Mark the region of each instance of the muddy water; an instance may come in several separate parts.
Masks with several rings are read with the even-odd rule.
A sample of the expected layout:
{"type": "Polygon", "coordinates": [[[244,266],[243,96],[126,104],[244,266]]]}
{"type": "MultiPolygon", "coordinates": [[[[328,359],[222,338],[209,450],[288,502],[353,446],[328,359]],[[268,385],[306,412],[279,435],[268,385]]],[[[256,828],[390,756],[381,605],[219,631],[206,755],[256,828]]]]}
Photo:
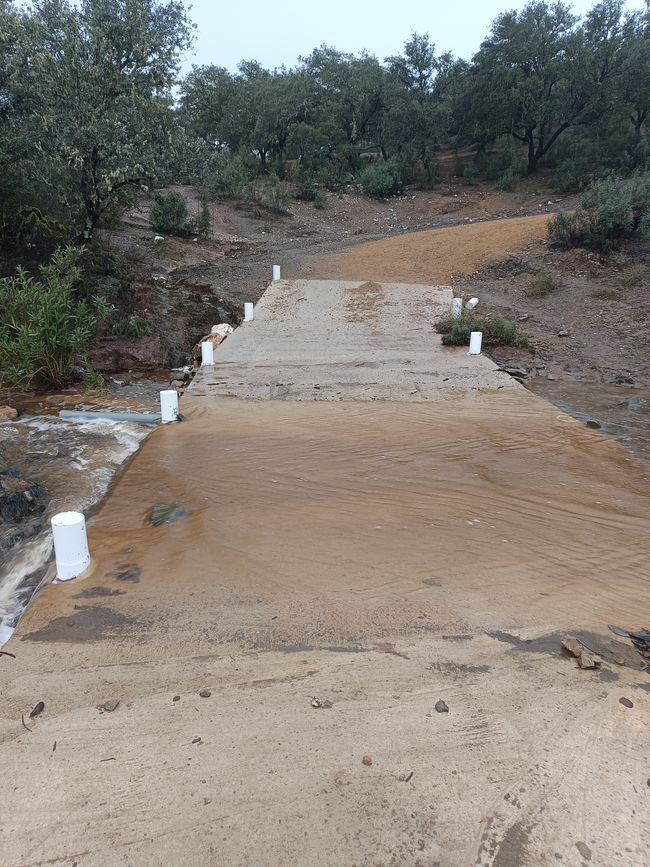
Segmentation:
{"type": "Polygon", "coordinates": [[[603,433],[616,439],[637,456],[650,463],[650,389],[624,387],[610,384],[569,380],[552,382],[544,379],[534,379],[526,386],[532,391],[584,423],[599,425],[603,433]]]}
{"type": "Polygon", "coordinates": [[[200,653],[226,641],[252,648],[310,646],[355,647],[389,635],[483,631],[487,629],[604,628],[611,620],[635,626],[650,618],[647,590],[649,470],[613,442],[524,392],[500,392],[432,404],[327,404],[186,400],[187,423],[157,430],[117,484],[89,529],[95,569],[86,579],[46,590],[46,602],[29,610],[21,630],[25,640],[82,641],[112,642],[111,658],[150,658],[166,651],[200,653]],[[150,511],[156,503],[176,504],[189,513],[173,523],[151,526],[150,511]]]}

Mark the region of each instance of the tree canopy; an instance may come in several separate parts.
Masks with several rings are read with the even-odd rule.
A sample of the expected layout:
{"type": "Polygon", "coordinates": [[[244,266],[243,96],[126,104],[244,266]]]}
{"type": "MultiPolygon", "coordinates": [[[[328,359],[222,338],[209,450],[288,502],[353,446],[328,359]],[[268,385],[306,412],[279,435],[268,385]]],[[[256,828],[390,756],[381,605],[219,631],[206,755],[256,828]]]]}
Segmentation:
{"type": "Polygon", "coordinates": [[[350,54],[324,44],[301,58],[293,68],[266,69],[253,59],[243,60],[233,72],[216,63],[195,68],[181,78],[181,61],[192,40],[192,26],[182,0],[34,0],[30,5],[0,0],[0,231],[5,242],[40,228],[44,233],[61,226],[70,237],[92,235],[95,226],[129,204],[142,189],[175,180],[191,180],[220,193],[241,191],[257,177],[281,179],[300,180],[309,196],[317,186],[334,189],[353,180],[379,160],[399,167],[400,182],[431,187],[438,179],[437,156],[441,150],[475,149],[475,170],[489,173],[491,162],[512,176],[552,169],[568,185],[578,185],[611,171],[634,172],[650,166],[650,13],[627,12],[623,0],[601,0],[580,20],[563,1],[532,0],[520,10],[499,14],[472,59],[464,61],[438,49],[428,33],[412,33],[401,51],[382,60],[366,52],[350,54]]]}

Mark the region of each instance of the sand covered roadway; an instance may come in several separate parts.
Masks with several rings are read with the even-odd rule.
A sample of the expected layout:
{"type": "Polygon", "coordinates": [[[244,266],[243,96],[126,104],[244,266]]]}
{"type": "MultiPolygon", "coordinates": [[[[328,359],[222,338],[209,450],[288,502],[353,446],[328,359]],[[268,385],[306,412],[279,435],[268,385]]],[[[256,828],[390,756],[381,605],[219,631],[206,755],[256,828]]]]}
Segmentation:
{"type": "Polygon", "coordinates": [[[608,622],[636,628],[648,621],[648,469],[619,446],[565,416],[508,380],[486,359],[468,359],[462,350],[431,350],[431,377],[442,363],[464,386],[439,388],[436,399],[416,398],[400,384],[405,358],[422,368],[427,313],[445,293],[433,287],[381,288],[384,302],[360,318],[358,339],[350,341],[339,295],[318,283],[299,286],[310,321],[318,315],[339,364],[310,366],[291,284],[270,288],[257,318],[217,351],[215,371],[200,377],[182,404],[188,422],[156,430],[117,482],[89,530],[94,569],[85,579],[47,588],[31,607],[0,661],[3,684],[0,760],[8,784],[0,832],[2,864],[155,865],[508,865],[646,865],[650,840],[649,678],[634,650],[607,631],[608,622]],[[600,671],[581,671],[560,649],[562,636],[578,633],[605,656],[600,671]],[[160,502],[180,504],[189,514],[172,523],[151,527],[150,509],[160,502]],[[400,293],[400,313],[423,328],[421,338],[400,327],[389,332],[393,293],[400,293]],[[272,308],[286,338],[269,342],[270,376],[259,369],[272,308]],[[348,374],[374,350],[375,377],[356,386],[348,374]],[[46,710],[24,728],[20,719],[41,699],[46,710]],[[110,713],[97,708],[115,698],[121,703],[110,713]],[[215,394],[221,358],[225,385],[215,394]],[[313,390],[341,396],[314,400],[313,390]],[[312,707],[314,696],[332,707],[312,707]],[[435,712],[441,698],[450,712],[435,712]]]}

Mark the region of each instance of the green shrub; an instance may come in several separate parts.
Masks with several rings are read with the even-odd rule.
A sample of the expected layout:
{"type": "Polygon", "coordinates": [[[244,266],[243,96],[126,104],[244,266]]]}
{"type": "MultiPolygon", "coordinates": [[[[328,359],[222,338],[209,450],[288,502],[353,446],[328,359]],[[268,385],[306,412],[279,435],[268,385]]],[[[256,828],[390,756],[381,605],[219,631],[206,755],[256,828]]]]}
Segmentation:
{"type": "Polygon", "coordinates": [[[353,178],[348,164],[342,160],[332,159],[324,164],[316,173],[316,180],[320,186],[331,192],[338,192],[343,189],[346,185],[352,182],[353,178]]]}
{"type": "Polygon", "coordinates": [[[99,391],[103,389],[104,385],[104,378],[101,374],[88,365],[87,359],[84,359],[84,371],[83,375],[84,387],[86,391],[99,391]]]}
{"type": "Polygon", "coordinates": [[[368,167],[362,171],[359,177],[360,183],[365,192],[371,197],[382,199],[397,194],[401,189],[402,185],[401,166],[396,160],[388,160],[368,167]]]}
{"type": "Polygon", "coordinates": [[[437,331],[443,334],[442,343],[447,346],[462,346],[469,345],[471,332],[480,330],[483,334],[483,346],[510,346],[526,348],[530,347],[529,340],[521,331],[517,323],[499,316],[490,319],[477,317],[464,309],[461,316],[457,318],[450,314],[437,324],[437,331]]]}
{"type": "Polygon", "coordinates": [[[497,189],[501,191],[511,191],[519,179],[519,175],[511,168],[509,168],[501,175],[496,184],[497,189]]]}
{"type": "Polygon", "coordinates": [[[169,234],[182,236],[190,234],[192,230],[188,217],[187,206],[183,195],[175,190],[168,193],[159,193],[155,195],[150,211],[150,220],[152,227],[158,231],[169,234]]]}
{"type": "Polygon", "coordinates": [[[140,316],[136,314],[132,314],[124,319],[120,319],[115,322],[111,329],[112,334],[120,336],[137,337],[145,336],[149,333],[149,329],[144,319],[140,316]]]}
{"type": "Polygon", "coordinates": [[[471,185],[475,183],[477,179],[479,174],[479,170],[477,166],[474,162],[468,162],[464,167],[462,171],[462,175],[465,180],[471,185]]]}
{"type": "Polygon", "coordinates": [[[585,239],[589,231],[589,222],[585,212],[579,209],[574,212],[559,212],[549,221],[548,230],[549,239],[555,244],[565,249],[584,245],[585,239]]]}
{"type": "Polygon", "coordinates": [[[203,239],[206,239],[210,237],[212,232],[212,223],[210,210],[206,202],[204,203],[198,216],[194,222],[194,228],[198,236],[203,239]]]}
{"type": "Polygon", "coordinates": [[[84,248],[59,248],[52,257],[49,264],[40,268],[41,280],[35,280],[20,267],[14,276],[0,279],[0,370],[7,384],[25,391],[35,387],[57,388],[66,384],[71,377],[75,358],[83,352],[92,334],[95,321],[85,302],[78,299],[75,289],[81,274],[79,264],[84,248]]]}
{"type": "Polygon", "coordinates": [[[239,151],[234,154],[222,152],[214,155],[204,177],[204,185],[207,192],[211,195],[216,197],[241,200],[246,198],[246,194],[250,184],[258,174],[259,167],[257,162],[251,154],[243,151],[239,151]]]}
{"type": "Polygon", "coordinates": [[[267,178],[262,178],[248,186],[247,193],[247,198],[253,202],[278,213],[286,213],[288,203],[291,197],[290,189],[286,183],[282,181],[275,175],[272,175],[267,178]]]}
{"type": "Polygon", "coordinates": [[[559,289],[561,284],[557,278],[547,274],[540,274],[533,277],[525,293],[531,298],[540,298],[548,296],[559,289]]]}
{"type": "Polygon", "coordinates": [[[324,208],[327,202],[327,196],[324,192],[320,190],[315,190],[313,198],[313,203],[315,208],[320,209],[324,208]]]}
{"type": "Polygon", "coordinates": [[[573,214],[559,213],[549,223],[549,237],[555,243],[564,248],[579,246],[592,248],[606,254],[612,253],[623,238],[636,232],[642,235],[646,233],[650,218],[650,179],[636,178],[627,180],[611,177],[594,183],[585,193],[581,205],[573,214]]]}

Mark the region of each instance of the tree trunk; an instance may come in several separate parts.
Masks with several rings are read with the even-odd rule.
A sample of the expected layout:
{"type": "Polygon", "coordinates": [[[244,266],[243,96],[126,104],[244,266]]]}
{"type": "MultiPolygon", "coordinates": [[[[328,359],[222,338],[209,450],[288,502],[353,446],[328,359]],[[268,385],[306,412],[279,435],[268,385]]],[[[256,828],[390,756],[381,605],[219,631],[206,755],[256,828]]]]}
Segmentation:
{"type": "Polygon", "coordinates": [[[528,154],[527,175],[532,175],[536,173],[539,159],[539,155],[535,148],[535,142],[532,128],[526,131],[526,138],[528,146],[528,154]]]}

